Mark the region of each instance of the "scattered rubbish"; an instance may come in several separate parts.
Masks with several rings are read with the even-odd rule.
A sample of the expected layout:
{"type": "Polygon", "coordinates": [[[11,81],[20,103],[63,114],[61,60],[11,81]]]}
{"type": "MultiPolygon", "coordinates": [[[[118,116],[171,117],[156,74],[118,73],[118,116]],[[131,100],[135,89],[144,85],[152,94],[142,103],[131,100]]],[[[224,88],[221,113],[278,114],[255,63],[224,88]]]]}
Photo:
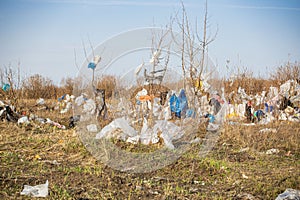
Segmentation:
{"type": "Polygon", "coordinates": [[[98,131],[97,126],[96,124],[89,124],[91,125],[87,125],[87,130],[90,132],[97,132],[98,131]]]}
{"type": "Polygon", "coordinates": [[[247,179],[249,179],[249,177],[247,176],[248,175],[242,174],[242,178],[247,179]]]}
{"type": "Polygon", "coordinates": [[[289,188],[287,188],[284,192],[278,195],[275,200],[300,200],[300,190],[293,189],[289,188]]]}
{"type": "Polygon", "coordinates": [[[215,121],[215,117],[214,116],[210,114],[206,114],[204,117],[209,119],[209,122],[212,123],[215,121]]]}
{"type": "Polygon", "coordinates": [[[48,195],[48,184],[49,186],[48,179],[45,184],[38,185],[34,186],[24,185],[24,189],[22,190],[21,195],[25,195],[35,197],[47,197],[48,195]]]}
{"type": "Polygon", "coordinates": [[[96,102],[95,104],[94,100],[90,99],[88,99],[83,106],[83,112],[88,113],[92,115],[95,114],[96,110],[96,102]]]}
{"type": "Polygon", "coordinates": [[[24,117],[19,118],[17,122],[18,125],[23,124],[27,125],[28,124],[30,123],[28,117],[26,116],[22,116],[24,117]]]}
{"type": "Polygon", "coordinates": [[[36,102],[37,105],[44,105],[45,104],[45,100],[43,98],[39,98],[36,102]]]}
{"type": "Polygon", "coordinates": [[[2,89],[4,92],[8,92],[10,88],[10,84],[6,84],[8,83],[4,84],[3,83],[2,89]]]}
{"type": "Polygon", "coordinates": [[[17,122],[20,116],[19,114],[14,111],[14,107],[11,106],[4,103],[5,102],[0,101],[0,120],[5,120],[11,122],[17,122]]]}
{"type": "Polygon", "coordinates": [[[59,163],[55,160],[52,161],[48,160],[44,160],[40,162],[48,163],[54,165],[60,165],[60,163],[59,163]]]}
{"type": "Polygon", "coordinates": [[[175,93],[170,97],[169,104],[170,102],[171,115],[175,117],[180,118],[181,116],[181,112],[180,101],[176,95],[175,93]]]}
{"type": "Polygon", "coordinates": [[[92,62],[91,61],[88,65],[88,69],[89,68],[93,70],[96,68],[96,64],[92,62]]]}
{"type": "Polygon", "coordinates": [[[255,200],[258,198],[256,198],[252,195],[248,193],[242,193],[237,195],[236,194],[236,199],[247,200],[255,200]]]}
{"type": "Polygon", "coordinates": [[[208,131],[212,131],[213,132],[218,130],[219,129],[219,125],[217,124],[209,123],[206,129],[208,131]]]}
{"type": "Polygon", "coordinates": [[[255,126],[257,124],[253,123],[244,123],[241,125],[248,126],[255,126]]]}
{"type": "Polygon", "coordinates": [[[261,133],[277,133],[277,129],[273,128],[265,128],[263,129],[262,129],[258,132],[261,133]]]}
{"type": "Polygon", "coordinates": [[[96,139],[107,138],[111,138],[115,136],[120,139],[121,139],[125,141],[128,137],[132,137],[137,135],[137,133],[133,127],[129,125],[129,122],[124,118],[118,118],[114,120],[109,124],[103,128],[102,129],[96,136],[96,139]]]}
{"type": "Polygon", "coordinates": [[[80,121],[80,115],[74,115],[76,116],[71,116],[69,119],[69,128],[71,128],[75,127],[76,123],[80,121]]]}
{"type": "Polygon", "coordinates": [[[250,148],[248,147],[244,148],[242,148],[238,151],[240,152],[244,152],[249,151],[250,148]]]}
{"type": "Polygon", "coordinates": [[[111,138],[115,138],[120,139],[124,141],[127,141],[134,144],[140,142],[145,145],[158,143],[159,139],[158,133],[160,133],[160,136],[163,140],[166,147],[170,149],[174,149],[175,148],[171,141],[178,139],[182,137],[184,133],[178,126],[171,122],[163,120],[158,120],[152,128],[148,128],[147,122],[144,118],[143,126],[140,132],[135,130],[132,126],[129,125],[128,121],[123,118],[117,118],[105,127],[96,135],[96,139],[107,138],[107,139],[111,138]]]}
{"type": "Polygon", "coordinates": [[[46,118],[46,123],[49,124],[50,124],[60,129],[66,129],[66,127],[65,126],[53,121],[48,118],[46,118]]]}
{"type": "Polygon", "coordinates": [[[275,154],[279,153],[279,150],[274,148],[267,150],[266,153],[268,155],[275,154]]]}

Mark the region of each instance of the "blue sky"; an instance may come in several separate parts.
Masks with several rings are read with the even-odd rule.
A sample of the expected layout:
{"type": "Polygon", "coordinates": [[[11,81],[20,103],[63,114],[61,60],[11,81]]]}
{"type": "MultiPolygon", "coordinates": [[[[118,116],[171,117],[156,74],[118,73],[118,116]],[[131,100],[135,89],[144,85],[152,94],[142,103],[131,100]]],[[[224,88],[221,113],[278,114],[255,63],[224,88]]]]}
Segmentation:
{"type": "MultiPolygon", "coordinates": [[[[169,0],[165,1],[155,0],[148,1],[138,0],[108,1],[101,0],[0,0],[0,66],[16,65],[19,60],[21,64],[21,71],[23,76],[39,73],[54,80],[58,84],[63,77],[76,77],[77,71],[74,62],[74,48],[77,54],[77,61],[80,65],[84,60],[84,54],[82,46],[82,41],[86,42],[87,50],[89,41],[96,46],[112,36],[125,31],[137,28],[153,26],[163,27],[169,23],[170,16],[175,14],[181,7],[181,1],[169,0]]],[[[222,74],[226,73],[226,60],[230,60],[229,67],[243,66],[258,75],[262,76],[288,61],[300,61],[300,0],[209,0],[208,5],[208,12],[211,33],[215,31],[218,26],[218,34],[216,39],[209,47],[209,55],[216,64],[222,74]]],[[[202,27],[204,0],[183,0],[191,23],[195,24],[196,18],[200,27],[202,27]]]]}

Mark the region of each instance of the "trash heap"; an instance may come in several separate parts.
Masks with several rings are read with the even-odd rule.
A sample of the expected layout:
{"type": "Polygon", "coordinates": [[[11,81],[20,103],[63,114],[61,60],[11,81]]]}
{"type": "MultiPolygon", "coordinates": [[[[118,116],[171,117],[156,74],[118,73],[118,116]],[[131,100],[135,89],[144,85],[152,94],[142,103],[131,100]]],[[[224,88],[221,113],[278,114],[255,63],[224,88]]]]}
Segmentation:
{"type": "MultiPolygon", "coordinates": [[[[80,122],[87,122],[85,130],[90,133],[95,133],[95,139],[107,139],[114,138],[134,144],[140,143],[146,145],[155,144],[162,141],[167,148],[171,149],[175,149],[173,141],[181,138],[185,135],[190,134],[187,127],[192,127],[196,131],[200,123],[209,121],[208,124],[207,130],[212,131],[217,131],[225,115],[225,101],[216,93],[211,101],[211,106],[208,101],[207,103],[209,110],[214,110],[214,119],[209,119],[208,111],[199,109],[199,106],[189,105],[188,98],[184,89],[182,89],[178,92],[174,91],[169,91],[167,94],[158,96],[149,94],[147,89],[143,88],[135,94],[133,101],[125,98],[120,98],[117,105],[108,104],[110,112],[113,110],[114,120],[101,128],[97,122],[91,123],[97,111],[97,106],[95,102],[92,98],[86,98],[86,95],[82,94],[75,99],[75,106],[80,116],[80,122]]],[[[191,137],[191,141],[196,138],[191,137]]]]}
{"type": "Polygon", "coordinates": [[[297,81],[289,80],[280,86],[279,88],[275,87],[270,87],[268,92],[263,90],[260,94],[250,95],[246,94],[245,90],[241,88],[238,89],[237,94],[232,92],[227,96],[234,102],[229,102],[227,111],[226,120],[230,121],[234,119],[242,120],[246,120],[248,123],[265,124],[275,120],[286,121],[300,122],[300,86],[297,81]]]}
{"type": "MultiPolygon", "coordinates": [[[[28,125],[32,123],[44,124],[48,124],[54,127],[56,127],[60,129],[66,129],[66,127],[57,122],[50,120],[52,119],[40,117],[32,113],[28,113],[28,115],[24,112],[20,113],[16,112],[16,109],[11,105],[2,101],[0,101],[0,120],[3,121],[11,122],[16,123],[19,125],[28,125]]],[[[45,100],[41,98],[39,98],[36,102],[35,106],[37,110],[47,110],[50,108],[46,105],[45,104],[45,100]]]]}

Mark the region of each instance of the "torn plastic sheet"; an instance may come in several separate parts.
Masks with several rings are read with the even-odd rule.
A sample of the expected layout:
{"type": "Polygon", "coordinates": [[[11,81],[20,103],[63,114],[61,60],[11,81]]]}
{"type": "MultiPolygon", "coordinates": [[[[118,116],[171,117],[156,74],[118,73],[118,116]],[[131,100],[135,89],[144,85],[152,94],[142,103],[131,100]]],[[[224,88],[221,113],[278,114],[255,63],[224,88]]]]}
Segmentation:
{"type": "Polygon", "coordinates": [[[53,121],[48,118],[46,118],[46,122],[47,124],[51,124],[51,125],[55,126],[60,129],[66,129],[66,127],[65,126],[60,124],[61,123],[55,122],[53,121]]]}
{"type": "Polygon", "coordinates": [[[96,124],[89,124],[91,125],[87,125],[87,127],[86,127],[89,132],[97,132],[98,131],[97,126],[96,124]]]}
{"type": "Polygon", "coordinates": [[[176,125],[172,122],[162,120],[158,120],[160,121],[157,121],[153,128],[154,135],[157,135],[159,130],[160,132],[161,130],[161,137],[164,141],[165,146],[170,149],[174,149],[175,148],[173,144],[172,145],[172,141],[180,138],[184,135],[184,131],[178,126],[176,125]]]}
{"type": "Polygon", "coordinates": [[[173,123],[168,121],[162,120],[157,121],[153,128],[149,128],[147,120],[144,117],[143,126],[139,135],[134,128],[129,125],[128,121],[123,118],[117,118],[105,127],[96,135],[96,139],[106,138],[109,139],[115,137],[124,141],[126,141],[136,144],[139,140],[143,144],[147,145],[151,143],[154,144],[158,142],[159,140],[158,134],[161,133],[160,136],[164,141],[165,146],[170,149],[174,149],[175,148],[171,141],[178,139],[182,137],[184,133],[180,127],[173,123]]]}
{"type": "Polygon", "coordinates": [[[266,128],[259,130],[259,133],[277,133],[277,129],[273,128],[266,128]]]}
{"type": "Polygon", "coordinates": [[[118,118],[114,120],[111,123],[104,127],[101,131],[96,134],[96,139],[107,138],[112,138],[117,130],[121,131],[121,135],[119,136],[122,140],[127,141],[125,140],[129,137],[132,137],[137,135],[137,133],[133,127],[129,125],[129,122],[124,118],[118,118]]]}
{"type": "Polygon", "coordinates": [[[275,200],[300,200],[300,190],[293,189],[289,188],[287,188],[284,192],[278,195],[275,200]]]}
{"type": "Polygon", "coordinates": [[[26,116],[22,116],[24,117],[19,118],[17,122],[18,125],[23,124],[29,124],[30,123],[28,117],[26,116]]]}
{"type": "Polygon", "coordinates": [[[45,100],[42,98],[40,98],[35,102],[39,105],[44,105],[45,104],[45,100]]]}
{"type": "Polygon", "coordinates": [[[24,185],[24,188],[20,194],[23,195],[25,195],[35,197],[47,197],[48,195],[48,184],[49,186],[48,179],[45,184],[38,185],[34,186],[24,185]]]}

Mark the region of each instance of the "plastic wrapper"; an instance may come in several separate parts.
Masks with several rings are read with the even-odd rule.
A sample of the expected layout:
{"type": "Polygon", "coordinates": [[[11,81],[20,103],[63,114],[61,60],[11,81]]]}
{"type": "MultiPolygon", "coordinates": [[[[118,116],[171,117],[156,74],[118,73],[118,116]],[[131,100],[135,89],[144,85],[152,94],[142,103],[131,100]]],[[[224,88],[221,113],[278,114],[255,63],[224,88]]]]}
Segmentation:
{"type": "Polygon", "coordinates": [[[24,188],[20,194],[23,195],[25,195],[35,197],[47,197],[48,195],[48,184],[49,186],[48,179],[45,184],[38,185],[34,186],[24,185],[24,188]]]}

